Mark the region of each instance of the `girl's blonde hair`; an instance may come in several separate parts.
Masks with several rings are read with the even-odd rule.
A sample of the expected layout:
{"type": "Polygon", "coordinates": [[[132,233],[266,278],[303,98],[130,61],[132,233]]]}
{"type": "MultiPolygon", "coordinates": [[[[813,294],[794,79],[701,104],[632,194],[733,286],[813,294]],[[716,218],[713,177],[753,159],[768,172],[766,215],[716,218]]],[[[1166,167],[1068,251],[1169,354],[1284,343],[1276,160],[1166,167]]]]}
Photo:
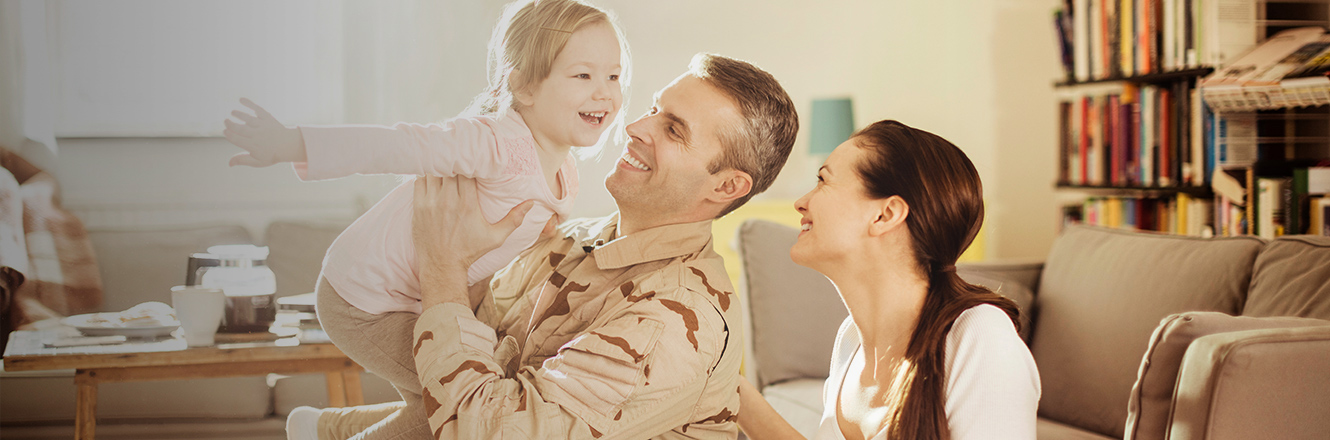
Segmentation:
{"type": "Polygon", "coordinates": [[[620,49],[621,72],[619,82],[624,98],[622,106],[595,146],[573,150],[583,159],[597,156],[608,137],[613,136],[616,143],[623,142],[624,108],[626,108],[631,68],[630,55],[626,38],[612,13],[577,0],[519,0],[507,5],[499,22],[494,29],[489,43],[487,61],[488,87],[473,100],[466,113],[474,115],[489,115],[515,109],[514,92],[535,86],[549,76],[555,59],[575,31],[594,23],[605,23],[612,28],[617,38],[620,49]]]}

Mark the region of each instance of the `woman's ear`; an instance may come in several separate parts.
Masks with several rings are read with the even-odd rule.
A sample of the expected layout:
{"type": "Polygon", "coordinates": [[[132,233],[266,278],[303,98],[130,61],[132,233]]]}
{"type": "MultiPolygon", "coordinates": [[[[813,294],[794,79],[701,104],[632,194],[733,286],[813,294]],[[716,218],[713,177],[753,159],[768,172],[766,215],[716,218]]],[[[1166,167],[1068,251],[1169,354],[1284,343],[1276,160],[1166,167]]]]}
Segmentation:
{"type": "Polygon", "coordinates": [[[709,195],[708,200],[721,204],[727,205],[731,202],[746,195],[751,191],[753,182],[751,177],[748,173],[734,169],[729,169],[716,174],[720,179],[709,195]]]}
{"type": "Polygon", "coordinates": [[[878,213],[878,217],[870,224],[869,232],[871,236],[877,236],[902,227],[905,227],[907,218],[909,214],[909,205],[899,196],[892,196],[880,201],[880,209],[878,213]]]}

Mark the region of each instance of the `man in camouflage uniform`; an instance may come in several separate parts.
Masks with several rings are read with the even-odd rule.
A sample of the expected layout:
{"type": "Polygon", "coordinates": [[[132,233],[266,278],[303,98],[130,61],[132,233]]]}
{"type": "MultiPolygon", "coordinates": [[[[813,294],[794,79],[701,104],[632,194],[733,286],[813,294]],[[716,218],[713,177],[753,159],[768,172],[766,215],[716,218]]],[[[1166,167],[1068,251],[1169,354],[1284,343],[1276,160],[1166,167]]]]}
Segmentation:
{"type": "Polygon", "coordinates": [[[620,211],[605,218],[570,220],[478,289],[466,287],[466,266],[483,252],[464,255],[452,249],[495,248],[524,215],[523,205],[488,230],[480,219],[469,180],[421,178],[416,187],[416,232],[424,310],[415,327],[414,353],[431,431],[436,438],[732,438],[736,436],[737,390],[743,340],[738,302],[711,237],[711,223],[769,187],[788,156],[798,127],[793,102],[771,75],[745,62],[713,55],[697,55],[687,72],[658,93],[650,111],[625,129],[632,139],[605,183],[620,211]]]}

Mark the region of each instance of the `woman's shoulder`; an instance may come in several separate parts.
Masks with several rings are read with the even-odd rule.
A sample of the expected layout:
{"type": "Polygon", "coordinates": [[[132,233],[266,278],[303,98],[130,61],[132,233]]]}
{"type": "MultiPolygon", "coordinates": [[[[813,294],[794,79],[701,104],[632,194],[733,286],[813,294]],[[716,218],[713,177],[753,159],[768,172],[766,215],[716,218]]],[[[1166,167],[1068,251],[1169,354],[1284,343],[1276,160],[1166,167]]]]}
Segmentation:
{"type": "Polygon", "coordinates": [[[986,375],[1037,375],[1037,369],[1028,348],[1020,337],[1010,317],[1000,308],[986,303],[967,309],[957,317],[947,337],[945,364],[950,378],[955,381],[979,371],[968,371],[977,366],[986,375]]]}
{"type": "Polygon", "coordinates": [[[965,310],[958,316],[953,324],[952,334],[955,334],[958,327],[964,330],[970,327],[980,327],[986,329],[1009,327],[1015,332],[1015,327],[1009,315],[999,307],[987,303],[977,305],[965,310]]]}
{"type": "Polygon", "coordinates": [[[1041,390],[1038,370],[1028,348],[1020,337],[1010,317],[1000,308],[986,303],[966,310],[957,317],[947,338],[946,349],[946,410],[953,439],[988,438],[1034,438],[1034,422],[1041,390]],[[994,432],[1004,433],[1004,437],[993,437],[994,432]]]}
{"type": "Polygon", "coordinates": [[[1024,359],[1030,357],[1028,348],[1020,337],[1012,320],[1006,312],[996,306],[988,304],[981,304],[967,309],[956,318],[947,337],[946,346],[946,363],[948,370],[973,363],[981,365],[995,360],[995,358],[1019,359],[1018,363],[1023,363],[1024,359]]]}

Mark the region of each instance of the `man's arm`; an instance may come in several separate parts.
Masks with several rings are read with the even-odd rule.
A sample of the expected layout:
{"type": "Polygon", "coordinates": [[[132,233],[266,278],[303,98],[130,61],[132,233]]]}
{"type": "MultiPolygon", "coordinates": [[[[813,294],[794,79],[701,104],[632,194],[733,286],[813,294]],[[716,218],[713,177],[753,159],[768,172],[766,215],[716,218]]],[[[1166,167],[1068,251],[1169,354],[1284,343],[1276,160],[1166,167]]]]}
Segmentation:
{"type": "MultiPolygon", "coordinates": [[[[723,372],[716,368],[729,336],[718,312],[702,299],[686,305],[681,301],[645,299],[616,314],[606,324],[582,333],[539,366],[515,370],[509,363],[520,357],[515,340],[510,336],[498,341],[492,329],[475,320],[466,307],[450,302],[425,310],[415,328],[415,356],[432,433],[441,438],[650,438],[687,425],[689,435],[700,437],[733,437],[734,407],[708,414],[698,414],[701,397],[721,391],[733,393],[734,384],[717,385],[708,380],[713,373],[738,378],[737,370],[723,372]]],[[[697,296],[696,291],[677,294],[658,292],[666,297],[697,296]]]]}

